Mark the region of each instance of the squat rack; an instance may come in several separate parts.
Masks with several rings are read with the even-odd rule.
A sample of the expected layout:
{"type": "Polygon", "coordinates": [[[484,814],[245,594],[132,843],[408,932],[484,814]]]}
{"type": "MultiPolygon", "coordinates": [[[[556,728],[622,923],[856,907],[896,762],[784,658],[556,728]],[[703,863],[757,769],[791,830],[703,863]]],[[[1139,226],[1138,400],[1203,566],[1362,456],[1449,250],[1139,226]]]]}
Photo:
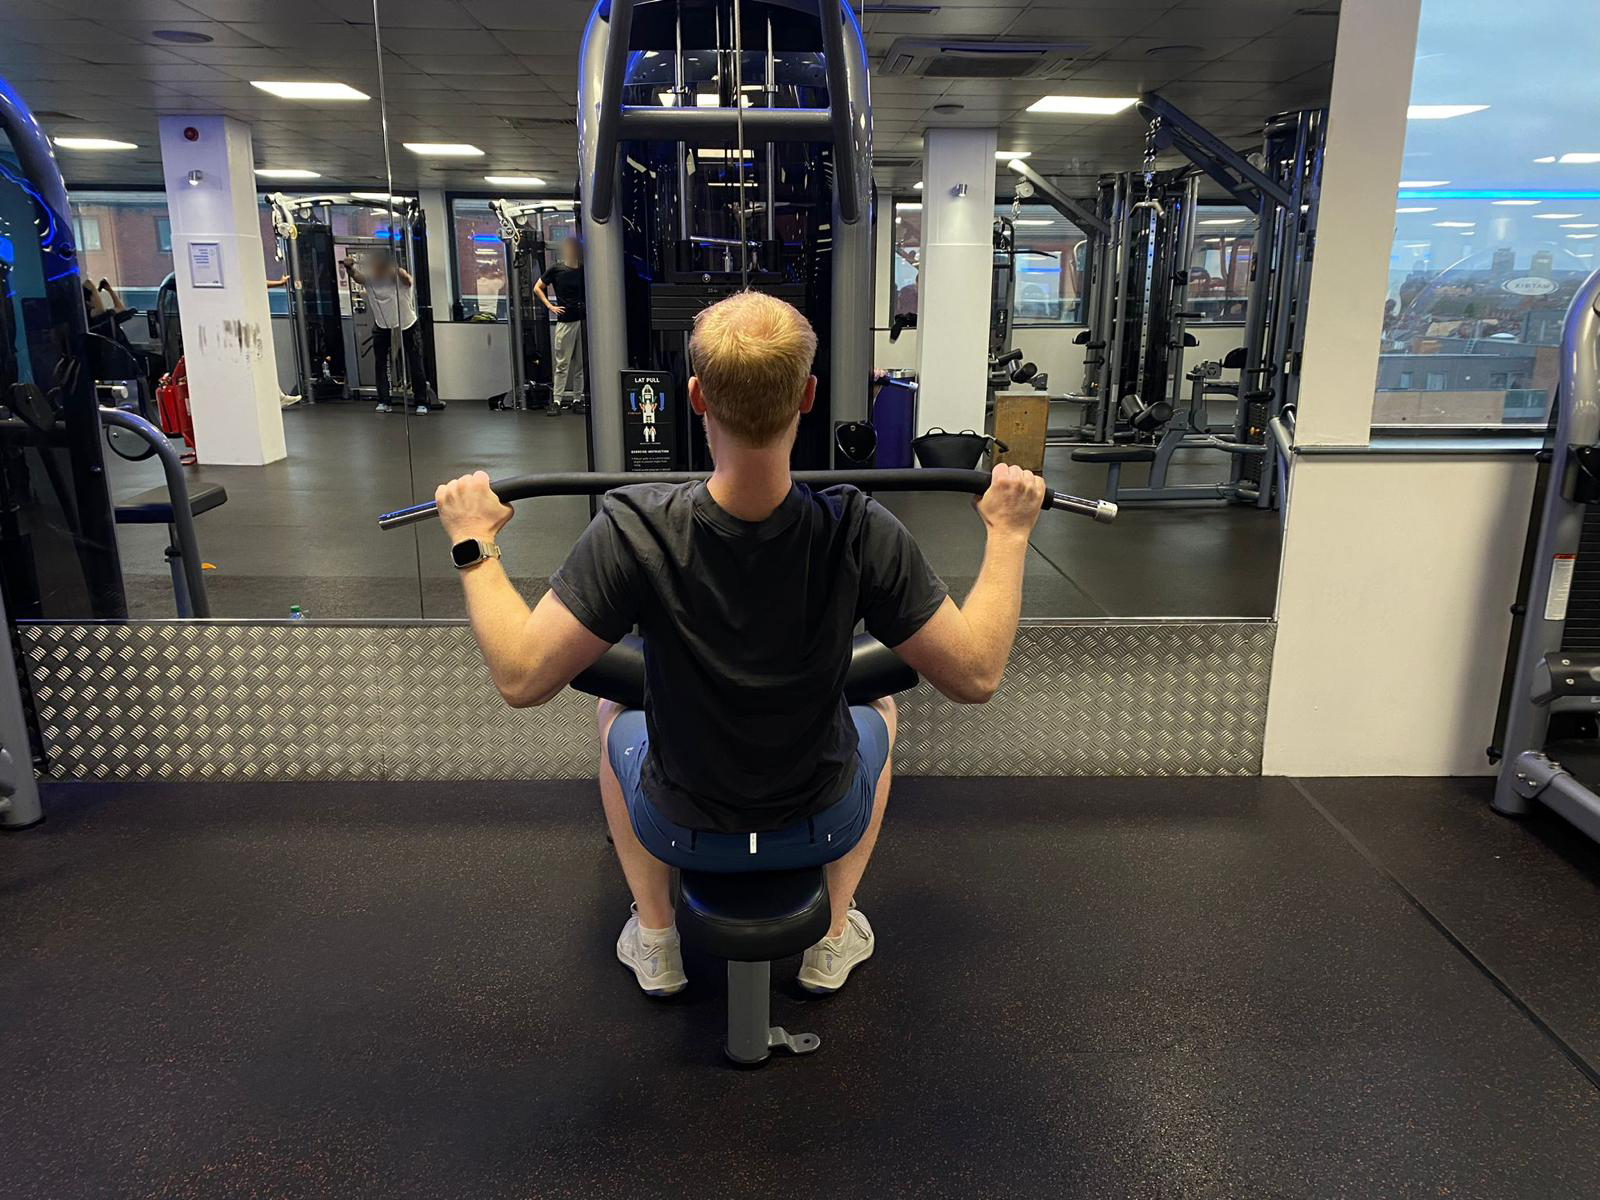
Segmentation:
{"type": "Polygon", "coordinates": [[[1089,405],[1080,440],[1107,443],[1117,440],[1124,401],[1130,393],[1142,396],[1141,407],[1164,402],[1175,409],[1182,400],[1189,267],[1195,238],[1199,177],[1209,178],[1256,216],[1237,413],[1233,432],[1219,441],[1256,450],[1231,454],[1230,478],[1217,495],[1265,508],[1275,504],[1276,447],[1268,433],[1272,420],[1296,403],[1318,204],[1327,110],[1311,109],[1274,116],[1265,123],[1261,152],[1248,156],[1230,146],[1158,93],[1142,96],[1138,108],[1147,121],[1145,170],[1103,177],[1093,205],[1070,198],[1019,159],[1007,164],[1038,195],[1089,237],[1085,275],[1085,372],[1079,400],[1089,405]],[[1155,155],[1174,150],[1190,161],[1188,166],[1156,172],[1155,155]]]}

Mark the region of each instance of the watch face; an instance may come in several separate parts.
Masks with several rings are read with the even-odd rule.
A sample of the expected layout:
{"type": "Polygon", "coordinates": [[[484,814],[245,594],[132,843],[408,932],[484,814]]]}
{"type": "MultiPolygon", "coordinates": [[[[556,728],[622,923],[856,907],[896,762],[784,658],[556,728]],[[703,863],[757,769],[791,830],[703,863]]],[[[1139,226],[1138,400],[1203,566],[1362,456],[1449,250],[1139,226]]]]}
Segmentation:
{"type": "Polygon", "coordinates": [[[477,538],[463,540],[452,545],[452,556],[455,566],[462,568],[470,566],[480,561],[484,556],[482,546],[477,538]]]}

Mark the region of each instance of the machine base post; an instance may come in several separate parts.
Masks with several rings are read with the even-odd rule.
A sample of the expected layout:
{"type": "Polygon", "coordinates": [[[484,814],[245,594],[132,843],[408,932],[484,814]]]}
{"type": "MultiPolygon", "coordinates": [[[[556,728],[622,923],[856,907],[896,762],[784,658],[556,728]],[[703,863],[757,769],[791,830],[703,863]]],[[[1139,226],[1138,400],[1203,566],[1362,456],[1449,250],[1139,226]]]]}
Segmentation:
{"type": "Polygon", "coordinates": [[[784,1029],[770,1026],[770,963],[729,961],[727,965],[728,1019],[725,1053],[730,1060],[741,1065],[757,1065],[766,1061],[774,1048],[782,1048],[796,1054],[810,1053],[820,1045],[820,1038],[810,1033],[790,1034],[784,1029]]]}

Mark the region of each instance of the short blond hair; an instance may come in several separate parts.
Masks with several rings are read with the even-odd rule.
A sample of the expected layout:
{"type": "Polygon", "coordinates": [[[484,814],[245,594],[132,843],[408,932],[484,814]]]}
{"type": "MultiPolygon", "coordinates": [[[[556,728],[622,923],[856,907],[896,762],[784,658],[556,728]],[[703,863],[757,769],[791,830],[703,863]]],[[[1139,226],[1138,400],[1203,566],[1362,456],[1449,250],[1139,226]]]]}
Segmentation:
{"type": "Polygon", "coordinates": [[[804,399],[819,339],[805,316],[788,303],[763,293],[745,291],[708,307],[697,316],[690,342],[691,366],[702,387],[707,408],[722,428],[740,441],[755,447],[770,445],[788,429],[804,399]]]}

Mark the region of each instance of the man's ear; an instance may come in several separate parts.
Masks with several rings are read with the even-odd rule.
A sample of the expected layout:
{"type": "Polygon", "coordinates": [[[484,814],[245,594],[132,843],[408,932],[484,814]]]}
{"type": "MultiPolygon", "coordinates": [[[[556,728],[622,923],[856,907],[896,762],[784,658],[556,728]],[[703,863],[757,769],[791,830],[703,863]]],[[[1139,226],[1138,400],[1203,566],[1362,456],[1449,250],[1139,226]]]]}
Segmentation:
{"type": "Polygon", "coordinates": [[[811,412],[814,406],[818,381],[816,377],[813,375],[808,377],[805,389],[799,409],[799,413],[803,414],[811,412]]]}
{"type": "Polygon", "coordinates": [[[703,389],[697,377],[691,376],[688,382],[688,392],[691,409],[696,415],[702,416],[706,415],[706,404],[703,389]]]}

